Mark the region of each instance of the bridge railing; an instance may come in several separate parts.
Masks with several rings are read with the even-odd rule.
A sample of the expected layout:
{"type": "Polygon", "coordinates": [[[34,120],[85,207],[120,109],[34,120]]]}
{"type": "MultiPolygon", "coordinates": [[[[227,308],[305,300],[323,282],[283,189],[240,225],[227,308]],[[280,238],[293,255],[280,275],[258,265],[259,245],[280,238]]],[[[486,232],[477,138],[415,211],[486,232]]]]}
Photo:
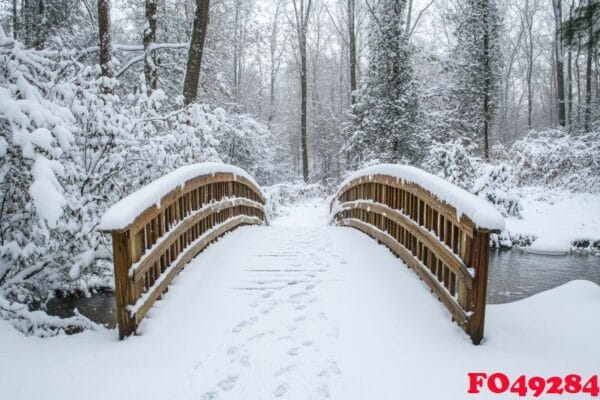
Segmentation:
{"type": "Polygon", "coordinates": [[[398,165],[380,165],[367,168],[354,174],[342,184],[331,205],[333,224],[355,228],[383,243],[412,268],[450,312],[453,318],[471,338],[475,345],[483,339],[487,288],[489,235],[502,230],[504,222],[502,216],[486,202],[440,178],[413,167],[398,165]]]}
{"type": "Polygon", "coordinates": [[[257,184],[242,169],[222,164],[204,163],[184,167],[170,173],[118,202],[107,211],[101,220],[101,229],[112,234],[115,289],[119,335],[121,339],[132,334],[155,302],[166,292],[171,281],[197,254],[218,238],[242,225],[268,223],[265,208],[266,200],[257,184]]]}

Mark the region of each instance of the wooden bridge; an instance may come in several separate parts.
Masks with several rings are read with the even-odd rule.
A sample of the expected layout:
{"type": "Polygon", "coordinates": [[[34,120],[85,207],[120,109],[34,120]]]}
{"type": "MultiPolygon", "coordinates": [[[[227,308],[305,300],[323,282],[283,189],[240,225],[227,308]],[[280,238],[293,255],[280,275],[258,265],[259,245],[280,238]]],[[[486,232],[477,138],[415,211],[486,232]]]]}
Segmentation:
{"type": "MultiPolygon", "coordinates": [[[[381,165],[359,171],[343,183],[331,203],[330,223],[335,226],[355,228],[388,247],[398,258],[398,269],[405,265],[411,268],[448,310],[450,316],[471,338],[473,344],[480,344],[484,334],[487,280],[489,235],[502,227],[502,217],[485,202],[445,181],[413,167],[394,165],[381,165]]],[[[243,225],[269,225],[265,196],[254,180],[241,169],[221,164],[198,164],[176,170],[127,197],[109,209],[102,220],[102,230],[112,233],[115,285],[119,333],[121,339],[134,333],[155,302],[168,291],[169,285],[187,264],[217,239],[243,225]]],[[[289,265],[279,265],[277,271],[293,271],[308,261],[301,259],[305,255],[294,252],[295,261],[289,265]]],[[[286,256],[288,249],[276,249],[277,241],[269,237],[264,244],[274,246],[267,252],[286,256]]],[[[264,235],[268,228],[256,231],[256,235],[264,235]]],[[[231,243],[230,252],[236,252],[235,243],[231,243]]],[[[424,314],[421,318],[439,318],[424,314]]],[[[347,228],[333,228],[340,233],[347,228]]]]}

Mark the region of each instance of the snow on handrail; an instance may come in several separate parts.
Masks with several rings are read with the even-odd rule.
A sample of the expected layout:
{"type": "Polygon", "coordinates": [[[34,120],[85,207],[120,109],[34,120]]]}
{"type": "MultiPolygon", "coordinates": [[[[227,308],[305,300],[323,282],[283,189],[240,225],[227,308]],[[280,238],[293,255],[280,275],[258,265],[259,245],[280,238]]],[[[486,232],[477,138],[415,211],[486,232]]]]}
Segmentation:
{"type": "Polygon", "coordinates": [[[355,172],[345,179],[335,196],[336,199],[348,186],[353,180],[378,175],[385,175],[395,178],[402,183],[413,183],[428,191],[440,200],[450,205],[456,209],[458,220],[463,213],[469,217],[478,228],[494,231],[504,229],[505,223],[503,216],[491,204],[444,179],[413,166],[398,164],[381,164],[368,167],[355,172]]]}
{"type": "Polygon", "coordinates": [[[179,187],[183,187],[189,180],[202,176],[209,175],[214,175],[220,173],[229,173],[233,174],[235,179],[242,176],[256,187],[252,188],[257,191],[264,199],[266,197],[254,179],[244,170],[238,167],[226,164],[211,162],[204,162],[181,167],[167,174],[134,192],[119,201],[113,205],[106,211],[101,219],[99,229],[103,231],[111,231],[124,229],[146,210],[154,205],[158,208],[163,197],[179,187]]]}

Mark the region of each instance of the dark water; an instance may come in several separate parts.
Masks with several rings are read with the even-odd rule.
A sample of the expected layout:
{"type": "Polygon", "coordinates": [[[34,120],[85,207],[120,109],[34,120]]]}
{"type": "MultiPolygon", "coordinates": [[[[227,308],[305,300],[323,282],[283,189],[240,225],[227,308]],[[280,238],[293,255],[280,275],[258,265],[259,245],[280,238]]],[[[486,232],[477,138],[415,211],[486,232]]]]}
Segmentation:
{"type": "MultiPolygon", "coordinates": [[[[491,251],[488,287],[488,304],[496,304],[510,302],[525,298],[537,293],[550,289],[576,279],[590,280],[600,285],[600,256],[584,255],[548,256],[528,253],[517,250],[509,251],[491,251]]],[[[95,294],[90,297],[72,297],[51,299],[46,306],[49,314],[64,317],[72,316],[75,308],[82,314],[94,321],[109,327],[114,327],[116,323],[116,307],[113,292],[95,294]]]]}
{"type": "Polygon", "coordinates": [[[46,309],[49,314],[58,316],[62,318],[70,317],[74,315],[74,310],[77,309],[79,313],[87,317],[93,321],[111,328],[116,326],[116,304],[113,292],[102,292],[91,295],[91,297],[83,297],[71,296],[64,298],[52,298],[46,304],[46,309]]]}
{"type": "Polygon", "coordinates": [[[543,291],[559,286],[572,280],[588,280],[600,285],[600,256],[574,254],[570,255],[556,256],[533,254],[517,250],[505,251],[490,251],[490,262],[488,280],[488,304],[494,304],[510,302],[522,299],[543,291]]]}

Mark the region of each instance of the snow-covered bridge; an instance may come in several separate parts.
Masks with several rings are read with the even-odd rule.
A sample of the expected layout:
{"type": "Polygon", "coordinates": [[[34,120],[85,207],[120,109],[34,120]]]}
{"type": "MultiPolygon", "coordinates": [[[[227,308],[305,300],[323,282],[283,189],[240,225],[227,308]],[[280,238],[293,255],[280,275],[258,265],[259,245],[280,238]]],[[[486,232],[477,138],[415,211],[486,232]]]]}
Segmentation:
{"type": "MultiPolygon", "coordinates": [[[[12,399],[30,398],[249,399],[327,399],[466,398],[468,371],[502,371],[514,377],[524,373],[541,375],[593,371],[600,363],[600,346],[597,335],[600,294],[596,285],[581,280],[517,303],[487,307],[486,340],[479,346],[473,346],[468,327],[477,309],[464,311],[467,324],[453,324],[449,317],[461,318],[464,290],[464,276],[453,272],[461,259],[460,248],[471,246],[449,214],[444,214],[443,250],[434,247],[431,240],[443,231],[431,225],[435,212],[404,193],[404,199],[385,185],[420,183],[422,193],[460,206],[457,216],[470,216],[472,224],[484,224],[495,230],[499,222],[492,211],[473,207],[473,202],[445,184],[428,188],[433,181],[417,170],[386,166],[364,171],[345,182],[332,205],[319,201],[291,208],[288,215],[266,223],[260,190],[244,172],[231,167],[204,165],[181,170],[125,199],[104,218],[104,226],[118,236],[137,228],[137,234],[126,234],[126,248],[115,247],[116,268],[129,264],[117,284],[121,317],[138,334],[118,343],[112,330],[45,339],[27,338],[12,329],[0,329],[0,357],[8,368],[0,373],[0,392],[12,399]],[[162,217],[139,223],[138,216],[159,210],[162,217]],[[258,224],[239,227],[208,247],[207,243],[238,224],[258,224]],[[412,225],[413,214],[424,232],[415,227],[403,233],[399,228],[412,225]],[[190,198],[183,200],[191,181],[198,185],[190,198]],[[380,245],[358,230],[365,230],[387,246],[380,245]],[[412,268],[406,268],[396,254],[404,255],[412,268]],[[406,205],[406,212],[396,215],[387,208],[401,210],[406,205]],[[167,228],[163,221],[181,217],[167,228]],[[443,263],[422,263],[435,257],[443,263]],[[207,203],[200,200],[215,195],[214,201],[207,203]],[[451,260],[443,251],[458,255],[451,260]],[[335,225],[354,225],[357,230],[335,225]],[[404,173],[403,181],[393,175],[404,173]],[[168,282],[172,290],[164,294],[168,282]]],[[[475,261],[471,258],[467,263],[472,288],[479,286],[475,261]]],[[[477,293],[467,292],[467,298],[477,298],[477,293]]]]}
{"type": "MultiPolygon", "coordinates": [[[[503,229],[503,219],[496,210],[487,203],[442,179],[414,167],[399,165],[379,165],[359,171],[345,181],[333,199],[330,218],[334,225],[353,227],[384,244],[418,274],[432,292],[449,310],[452,317],[471,337],[473,343],[479,344],[483,337],[486,301],[489,234],[503,229]]],[[[242,225],[268,225],[265,197],[256,183],[246,172],[233,166],[205,163],[180,168],[128,196],[109,209],[102,219],[102,230],[112,233],[115,283],[119,336],[123,338],[133,333],[156,301],[162,297],[171,282],[188,263],[211,243],[242,225]]],[[[265,248],[263,256],[284,254],[279,243],[270,239],[267,229],[267,236],[256,231],[257,238],[264,236],[265,248]]],[[[301,266],[307,262],[309,256],[298,253],[294,262],[301,266]]],[[[283,271],[293,270],[294,265],[285,262],[276,266],[283,271]]],[[[240,253],[235,246],[230,251],[242,260],[248,259],[249,255],[240,253]]],[[[300,249],[302,242],[293,247],[300,249]]]]}

